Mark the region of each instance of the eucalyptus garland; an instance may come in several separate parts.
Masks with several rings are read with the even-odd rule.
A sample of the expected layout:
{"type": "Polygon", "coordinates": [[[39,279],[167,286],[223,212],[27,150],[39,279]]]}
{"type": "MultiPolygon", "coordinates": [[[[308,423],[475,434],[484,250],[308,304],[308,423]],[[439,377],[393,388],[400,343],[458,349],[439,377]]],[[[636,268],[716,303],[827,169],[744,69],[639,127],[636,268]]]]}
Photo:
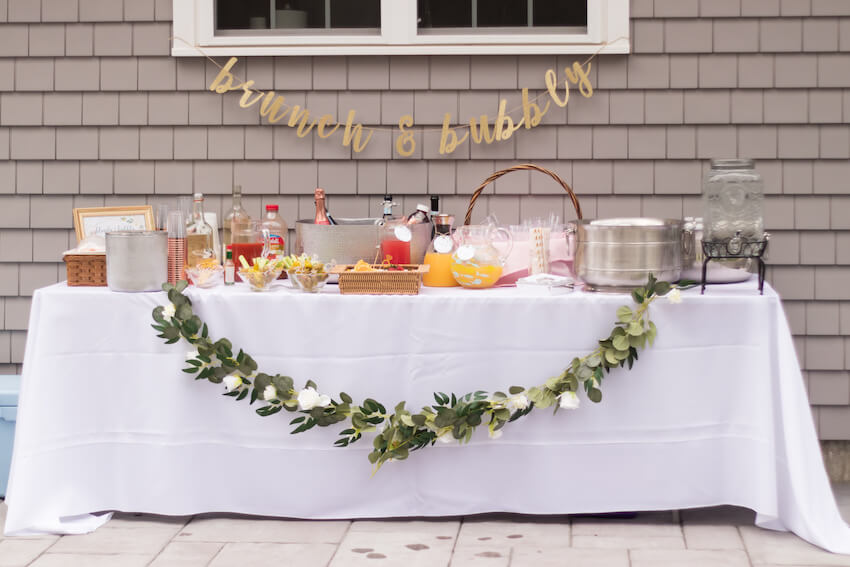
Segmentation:
{"type": "Polygon", "coordinates": [[[211,340],[207,326],[193,311],[190,299],[183,294],[188,282],[182,280],[176,285],[162,284],[170,303],[153,309],[154,328],[166,344],[174,344],[182,338],[197,349],[188,353],[184,372],[195,375],[195,379],[225,385],[225,395],[240,401],[250,397],[250,404],[263,403],[255,412],[265,418],[283,410],[300,414],[290,421],[293,434],[345,422],[346,428],[340,431],[336,446],[345,447],[360,440],[365,433],[374,433],[373,450],[367,457],[377,471],[386,461],[406,459],[411,452],[441,442],[468,442],[477,428],[486,423],[490,438],[499,438],[506,424],[518,420],[537,408],[576,409],[580,403],[578,392],[583,389],[588,399],[598,404],[602,398],[601,384],[605,375],[615,368],[627,366],[631,369],[641,349],[653,344],[657,334],[656,326],[648,317],[648,306],[659,297],[666,295],[673,304],[681,301],[679,290],[692,286],[694,282],[680,282],[677,286],[651,277],[646,285],[631,292],[635,307],[623,306],[616,311],[617,322],[608,337],[598,341],[598,347],[586,356],[574,358],[563,372],[534,387],[510,386],[507,393],[478,391],[459,396],[441,392],[433,393],[435,404],[423,407],[415,413],[407,409],[405,401],[398,402],[390,414],[382,403],[370,397],[356,404],[351,396],[341,391],[336,399],[322,393],[315,382],[308,380],[302,389],[296,389],[293,378],[278,374],[272,375],[260,372],[254,359],[241,349],[235,355],[232,343],[226,338],[211,340]]]}

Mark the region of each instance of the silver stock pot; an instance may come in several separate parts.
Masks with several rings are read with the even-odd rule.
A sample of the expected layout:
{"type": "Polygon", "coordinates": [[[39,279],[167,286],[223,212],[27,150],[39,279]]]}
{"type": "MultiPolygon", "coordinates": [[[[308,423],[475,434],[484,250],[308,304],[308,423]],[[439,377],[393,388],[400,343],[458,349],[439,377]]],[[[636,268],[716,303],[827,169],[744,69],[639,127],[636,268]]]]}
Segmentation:
{"type": "Polygon", "coordinates": [[[593,289],[601,291],[625,291],[645,284],[650,273],[660,280],[673,282],[679,280],[682,267],[682,221],[673,219],[637,218],[615,218],[611,219],[588,219],[573,221],[568,225],[568,237],[574,238],[574,266],[576,275],[593,289]]]}

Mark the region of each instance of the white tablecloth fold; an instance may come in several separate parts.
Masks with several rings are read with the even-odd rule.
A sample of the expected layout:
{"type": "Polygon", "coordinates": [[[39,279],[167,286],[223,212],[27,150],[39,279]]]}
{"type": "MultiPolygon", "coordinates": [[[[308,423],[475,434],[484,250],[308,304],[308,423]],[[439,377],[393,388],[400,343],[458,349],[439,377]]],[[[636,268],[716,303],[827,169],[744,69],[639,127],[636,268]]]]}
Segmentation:
{"type": "MultiPolygon", "coordinates": [[[[6,535],[40,532],[79,533],[93,530],[108,518],[90,513],[117,510],[176,515],[221,511],[314,519],[462,515],[498,511],[532,514],[557,514],[674,509],[730,504],[754,509],[761,527],[789,530],[830,551],[850,554],[850,529],[839,515],[824,468],[791,337],[778,296],[768,287],[762,297],[753,282],[685,292],[682,305],[659,300],[650,310],[660,332],[655,347],[644,351],[632,371],[616,370],[604,380],[601,405],[584,400],[577,411],[539,411],[507,427],[499,440],[489,440],[483,430],[466,446],[439,445],[386,465],[375,477],[367,460],[370,438],[343,450],[331,446],[342,426],[290,436],[289,413],[261,419],[247,403],[221,397],[224,387],[196,381],[181,371],[188,344],[164,345],[151,328],[150,310],[167,301],[164,293],[120,294],[101,288],[68,288],[63,283],[36,291],[33,299],[8,501],[6,535]]],[[[389,409],[404,398],[412,409],[431,402],[432,391],[461,393],[537,384],[558,373],[610,331],[617,307],[628,302],[626,295],[576,294],[528,298],[513,290],[424,289],[420,296],[340,296],[331,285],[320,295],[299,294],[288,289],[263,294],[236,287],[189,291],[197,311],[216,338],[222,334],[254,356],[263,371],[291,375],[299,387],[312,378],[325,393],[379,398],[389,409]]]]}

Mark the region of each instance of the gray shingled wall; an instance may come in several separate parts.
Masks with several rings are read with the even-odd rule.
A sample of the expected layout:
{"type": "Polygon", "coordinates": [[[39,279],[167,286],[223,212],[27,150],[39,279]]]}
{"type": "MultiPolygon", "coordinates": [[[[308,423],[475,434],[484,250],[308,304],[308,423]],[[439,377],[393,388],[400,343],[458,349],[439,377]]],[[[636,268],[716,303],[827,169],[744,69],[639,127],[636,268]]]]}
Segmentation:
{"type": "MultiPolygon", "coordinates": [[[[312,190],[319,184],[328,191],[330,209],[338,216],[374,215],[385,190],[400,196],[407,212],[428,193],[443,195],[443,209],[463,214],[471,190],[492,171],[520,161],[532,161],[554,170],[574,185],[587,217],[637,214],[676,217],[700,214],[700,178],[711,156],[755,157],[766,184],[766,223],[773,236],[768,278],[784,297],[821,439],[850,439],[850,107],[850,0],[632,0],[634,54],[598,57],[591,76],[598,90],[592,99],[573,98],[567,110],[552,109],[541,126],[493,146],[466,146],[448,158],[437,155],[437,133],[421,133],[414,159],[397,159],[389,135],[377,132],[365,152],[355,158],[335,140],[297,140],[289,128],[262,125],[255,110],[239,110],[235,99],[205,91],[216,70],[202,59],[169,57],[171,2],[161,0],[0,0],[0,372],[20,372],[33,289],[65,279],[60,253],[73,244],[72,207],[156,203],[196,191],[204,192],[211,210],[227,209],[232,183],[242,184],[250,211],[257,216],[265,203],[279,203],[287,222],[313,215],[312,190]]],[[[543,70],[571,63],[572,57],[389,57],[243,58],[236,71],[320,114],[355,108],[365,124],[392,126],[403,113],[413,113],[418,127],[438,125],[446,108],[462,118],[495,110],[501,96],[517,107],[520,87],[543,88],[543,70]]],[[[571,216],[563,191],[544,176],[515,173],[500,179],[474,210],[479,218],[492,211],[505,223],[554,210],[571,216]]]]}

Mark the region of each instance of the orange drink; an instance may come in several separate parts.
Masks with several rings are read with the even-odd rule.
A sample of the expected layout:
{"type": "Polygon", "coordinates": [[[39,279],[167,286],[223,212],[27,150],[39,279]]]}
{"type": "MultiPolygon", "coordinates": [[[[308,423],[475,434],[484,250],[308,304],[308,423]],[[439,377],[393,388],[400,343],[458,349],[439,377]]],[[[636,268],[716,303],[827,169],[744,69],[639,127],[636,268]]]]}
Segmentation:
{"type": "Polygon", "coordinates": [[[430,266],[429,271],[423,275],[423,285],[433,287],[450,287],[459,285],[452,274],[451,266],[453,261],[451,254],[446,254],[434,252],[428,252],[425,256],[424,263],[430,266]]]}

